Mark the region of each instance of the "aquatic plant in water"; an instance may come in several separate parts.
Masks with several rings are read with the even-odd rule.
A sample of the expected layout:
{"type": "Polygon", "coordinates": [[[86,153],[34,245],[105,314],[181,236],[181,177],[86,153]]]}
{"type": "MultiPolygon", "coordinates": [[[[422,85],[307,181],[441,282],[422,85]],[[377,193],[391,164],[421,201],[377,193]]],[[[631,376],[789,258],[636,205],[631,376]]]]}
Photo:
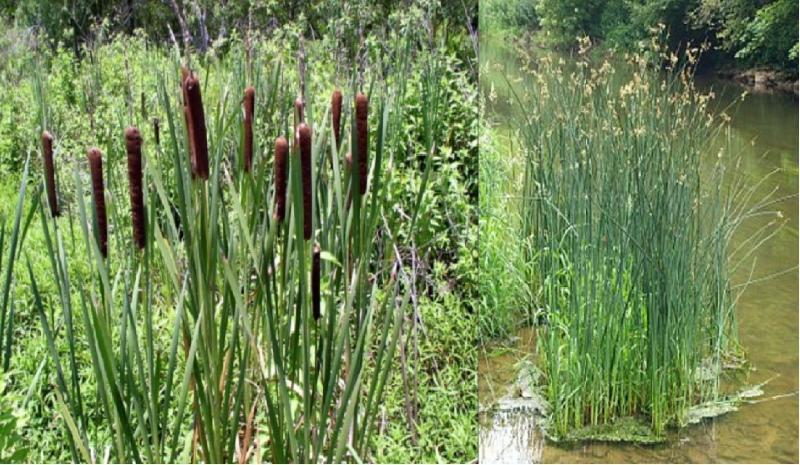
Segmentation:
{"type": "Polygon", "coordinates": [[[683,67],[654,41],[650,48],[620,64],[594,63],[581,54],[576,64],[546,56],[526,61],[527,81],[515,95],[520,108],[518,127],[526,161],[521,208],[524,244],[528,259],[534,264],[528,280],[539,317],[537,349],[544,374],[545,395],[552,408],[547,431],[553,439],[617,437],[608,425],[619,424],[636,433],[622,439],[651,441],[662,436],[667,425],[686,425],[694,406],[725,400],[719,381],[724,367],[741,362],[734,309],[737,296],[730,285],[729,240],[742,220],[759,214],[766,204],[748,202],[754,193],[727,169],[732,159],[726,144],[726,121],[714,116],[708,108],[709,96],[700,93],[692,86],[691,63],[697,58],[690,53],[683,67]],[[723,144],[718,157],[706,155],[715,142],[723,144]],[[630,417],[642,420],[646,428],[631,428],[630,417]],[[710,376],[701,376],[702,367],[710,368],[710,376]]]}

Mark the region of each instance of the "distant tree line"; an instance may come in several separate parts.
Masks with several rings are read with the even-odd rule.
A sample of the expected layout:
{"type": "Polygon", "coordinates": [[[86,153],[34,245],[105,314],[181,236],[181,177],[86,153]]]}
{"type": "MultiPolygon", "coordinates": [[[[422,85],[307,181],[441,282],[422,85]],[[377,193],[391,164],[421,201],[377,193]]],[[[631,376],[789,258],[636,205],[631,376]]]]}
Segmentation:
{"type": "Polygon", "coordinates": [[[287,24],[297,24],[306,38],[312,39],[333,33],[347,41],[356,41],[370,30],[383,27],[388,16],[407,7],[412,3],[422,4],[431,11],[432,29],[442,24],[462,33],[477,27],[477,0],[194,0],[0,0],[0,18],[10,25],[33,30],[46,38],[52,46],[60,45],[74,47],[77,53],[82,43],[94,39],[96,27],[101,24],[110,32],[132,33],[139,28],[153,40],[173,41],[205,52],[216,40],[226,38],[235,32],[243,38],[245,31],[255,31],[262,35],[287,24]]]}
{"type": "Polygon", "coordinates": [[[570,47],[576,43],[576,37],[586,35],[606,42],[611,46],[629,47],[637,41],[647,37],[650,29],[660,23],[665,25],[669,33],[671,45],[696,45],[706,41],[718,51],[716,58],[742,66],[765,66],[789,69],[796,68],[798,61],[798,0],[481,0],[481,20],[500,23],[501,26],[539,31],[542,41],[557,47],[570,47]]]}

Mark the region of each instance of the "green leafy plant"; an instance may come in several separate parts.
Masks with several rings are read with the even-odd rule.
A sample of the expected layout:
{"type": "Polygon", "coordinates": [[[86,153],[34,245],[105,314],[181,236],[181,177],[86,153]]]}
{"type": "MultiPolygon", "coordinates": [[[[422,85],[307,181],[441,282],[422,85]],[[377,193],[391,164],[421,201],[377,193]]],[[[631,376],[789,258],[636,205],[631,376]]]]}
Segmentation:
{"type": "Polygon", "coordinates": [[[7,382],[8,374],[5,373],[0,376],[0,460],[4,463],[26,463],[30,451],[18,432],[25,427],[26,419],[23,412],[19,407],[20,399],[12,393],[9,393],[7,382]]]}

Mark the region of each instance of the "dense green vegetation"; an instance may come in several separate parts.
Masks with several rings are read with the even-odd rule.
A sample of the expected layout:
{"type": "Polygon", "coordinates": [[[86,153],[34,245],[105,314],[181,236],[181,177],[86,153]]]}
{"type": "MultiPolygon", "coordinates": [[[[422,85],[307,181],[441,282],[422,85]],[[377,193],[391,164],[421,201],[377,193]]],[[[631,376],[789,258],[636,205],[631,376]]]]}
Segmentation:
{"type": "Polygon", "coordinates": [[[669,32],[671,48],[696,47],[707,42],[712,51],[707,58],[719,66],[732,63],[739,67],[767,66],[796,73],[798,58],[798,2],[791,0],[648,0],[641,1],[621,0],[514,0],[510,1],[486,0],[481,3],[481,22],[484,33],[497,27],[534,31],[544,44],[559,47],[575,47],[577,37],[587,36],[593,39],[605,41],[608,46],[621,50],[629,50],[639,41],[647,39],[657,24],[664,24],[669,32]]]}
{"type": "Polygon", "coordinates": [[[625,61],[590,56],[590,39],[584,38],[573,58],[547,51],[512,48],[521,65],[511,73],[487,61],[480,68],[493,78],[483,85],[484,96],[501,125],[489,129],[481,151],[481,190],[486,186],[487,201],[481,201],[481,245],[482,305],[486,305],[479,323],[481,341],[505,336],[522,324],[536,325],[536,362],[543,375],[537,387],[549,403],[546,433],[556,440],[609,439],[651,442],[663,440],[666,429],[730,410],[739,397],[724,384],[725,369],[742,366],[734,308],[743,286],[732,286],[729,279],[755,250],[775,233],[780,215],[770,209],[772,198],[760,199],[735,167],[734,151],[726,144],[729,119],[722,108],[709,109],[712,96],[696,90],[692,82],[696,54],[686,55],[686,64],[654,38],[625,61]],[[761,225],[731,248],[731,238],[743,221],[758,219],[761,225]],[[633,420],[635,435],[625,433],[633,420]],[[654,64],[667,64],[666,72],[654,64]]]}
{"type": "MultiPolygon", "coordinates": [[[[132,36],[109,11],[92,11],[77,43],[67,40],[47,4],[23,3],[7,11],[6,58],[0,68],[0,82],[15,82],[15,92],[0,93],[0,168],[6,176],[0,198],[9,238],[14,222],[20,181],[27,190],[20,205],[20,246],[14,251],[3,241],[5,271],[12,262],[9,303],[1,347],[7,350],[0,418],[22,441],[0,441],[0,459],[44,461],[88,461],[95,453],[113,460],[238,460],[251,445],[249,460],[306,460],[469,461],[477,454],[474,332],[476,288],[477,117],[475,55],[460,15],[450,17],[447,8],[423,2],[399,12],[375,8],[375,29],[348,37],[329,30],[313,40],[313,21],[283,19],[273,27],[236,28],[203,51],[193,36],[191,65],[200,78],[209,136],[211,181],[191,180],[179,82],[182,45],[159,45],[161,31],[136,29],[132,36]],[[322,249],[322,327],[309,319],[311,241],[302,241],[302,206],[291,201],[283,228],[272,219],[274,137],[294,132],[292,102],[304,82],[305,118],[313,128],[315,236],[322,249]],[[135,252],[131,240],[123,129],[133,123],[143,132],[148,235],[144,254],[135,252]],[[354,151],[350,136],[355,88],[369,94],[370,159],[374,170],[365,199],[353,194],[344,154],[354,151]],[[109,220],[109,259],[100,260],[95,240],[96,217],[84,153],[95,144],[102,149],[109,220]],[[43,191],[41,130],[53,132],[62,218],[51,219],[43,191]],[[241,96],[247,84],[256,87],[253,174],[243,172],[241,96]],[[336,86],[345,93],[342,148],[333,146],[329,95],[336,86]],[[289,267],[270,279],[269,293],[259,291],[266,276],[256,260],[272,256],[289,267]],[[299,302],[296,315],[279,311],[274,322],[266,318],[284,305],[299,302]],[[431,17],[454,24],[436,32],[431,17]],[[346,353],[346,367],[335,364],[337,349],[346,353]],[[24,30],[24,21],[37,22],[43,30],[24,30]],[[207,399],[195,394],[194,386],[206,386],[207,399]],[[154,120],[159,121],[160,143],[156,143],[154,120]],[[353,434],[341,432],[355,418],[353,434]],[[320,420],[314,427],[303,412],[320,420]]],[[[299,201],[300,180],[291,167],[290,196],[299,201]]],[[[131,2],[143,12],[163,7],[158,2],[131,2]]],[[[235,8],[219,11],[241,19],[235,8]]],[[[48,5],[63,14],[69,5],[48,5]]],[[[266,16],[253,9],[254,21],[266,16]]]]}

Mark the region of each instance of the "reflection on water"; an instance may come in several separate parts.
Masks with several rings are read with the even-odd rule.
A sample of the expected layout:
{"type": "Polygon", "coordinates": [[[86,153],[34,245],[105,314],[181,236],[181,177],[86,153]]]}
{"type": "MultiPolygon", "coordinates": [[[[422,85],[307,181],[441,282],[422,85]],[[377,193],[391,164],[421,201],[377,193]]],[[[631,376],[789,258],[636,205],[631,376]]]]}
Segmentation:
{"type": "Polygon", "coordinates": [[[479,463],[484,464],[518,464],[541,463],[544,444],[543,435],[536,429],[538,416],[533,412],[526,409],[511,410],[501,410],[481,418],[479,463]],[[491,424],[482,424],[487,421],[491,424]]]}
{"type": "MultiPolygon", "coordinates": [[[[751,94],[739,100],[743,88],[713,80],[698,82],[699,87],[715,89],[717,108],[724,108],[739,99],[727,112],[732,118],[731,125],[733,142],[742,160],[740,169],[752,185],[777,169],[758,191],[762,195],[777,189],[773,197],[780,200],[770,207],[781,212],[786,221],[786,225],[754,254],[753,278],[778,275],[748,286],[737,306],[740,340],[753,367],[749,377],[750,383],[759,383],[773,378],[764,388],[766,401],[742,406],[739,411],[672,433],[667,443],[653,446],[628,444],[584,443],[567,446],[548,443],[541,449],[542,440],[536,435],[536,416],[504,413],[499,419],[489,411],[482,413],[481,432],[481,460],[515,463],[556,462],[591,463],[707,462],[798,463],[798,294],[798,105],[797,97],[784,94],[751,94]],[[499,455],[504,450],[508,451],[508,457],[499,455]]],[[[517,342],[515,350],[498,356],[487,353],[479,364],[479,389],[481,405],[486,408],[507,392],[505,388],[514,382],[517,360],[532,356],[532,343],[527,350],[517,342]]],[[[513,54],[495,42],[485,41],[481,46],[482,68],[494,71],[481,74],[481,85],[487,93],[493,84],[497,90],[505,85],[504,72],[511,78],[516,67],[513,54]]],[[[744,223],[733,240],[733,247],[763,224],[763,216],[744,223]]],[[[747,280],[751,268],[745,265],[733,277],[733,285],[747,280]]],[[[519,340],[532,340],[531,330],[523,330],[519,340]]],[[[508,106],[494,106],[494,111],[508,111],[508,106]]]]}

